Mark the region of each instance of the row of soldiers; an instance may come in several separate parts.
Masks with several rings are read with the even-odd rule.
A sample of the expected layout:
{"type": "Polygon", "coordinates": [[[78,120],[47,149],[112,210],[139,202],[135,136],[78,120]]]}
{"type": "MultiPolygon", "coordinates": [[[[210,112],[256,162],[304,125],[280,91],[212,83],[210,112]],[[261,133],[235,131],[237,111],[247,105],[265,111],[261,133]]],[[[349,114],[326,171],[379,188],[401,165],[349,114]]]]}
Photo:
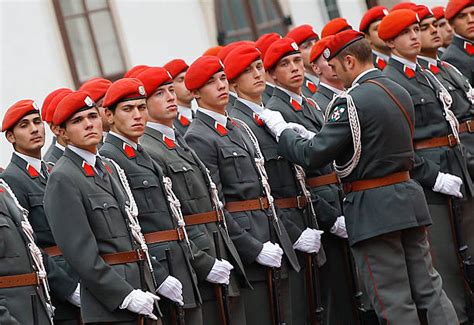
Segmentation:
{"type": "Polygon", "coordinates": [[[8,109],[1,127],[15,151],[0,181],[0,228],[1,234],[0,320],[1,324],[77,324],[81,323],[156,324],[473,324],[474,319],[471,254],[474,247],[473,179],[474,171],[474,95],[471,85],[473,81],[474,4],[473,0],[450,0],[445,11],[404,2],[391,9],[375,6],[364,15],[358,33],[342,17],[328,22],[319,37],[310,25],[297,26],[284,37],[274,33],[262,35],[256,42],[244,41],[210,49],[189,66],[178,58],[161,67],[135,66],[116,82],[95,78],[83,84],[77,92],[63,87],[48,94],[40,111],[32,100],[21,100],[8,109]],[[56,137],[42,159],[45,131],[44,120],[56,137]],[[197,111],[190,106],[196,99],[197,111]]]}

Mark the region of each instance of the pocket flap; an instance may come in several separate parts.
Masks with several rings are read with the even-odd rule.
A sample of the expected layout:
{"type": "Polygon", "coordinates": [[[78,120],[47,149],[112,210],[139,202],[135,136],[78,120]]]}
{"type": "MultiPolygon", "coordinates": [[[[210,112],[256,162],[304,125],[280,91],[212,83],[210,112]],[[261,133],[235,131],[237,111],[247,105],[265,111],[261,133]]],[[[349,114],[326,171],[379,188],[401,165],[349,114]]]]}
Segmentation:
{"type": "Polygon", "coordinates": [[[105,210],[111,208],[117,208],[118,210],[118,204],[114,198],[108,195],[98,194],[90,194],[89,197],[89,201],[93,210],[98,209],[105,210]]]}
{"type": "Polygon", "coordinates": [[[29,203],[31,207],[41,206],[43,205],[43,201],[44,195],[43,193],[28,193],[28,197],[29,203]]]}
{"type": "Polygon", "coordinates": [[[183,161],[175,161],[169,163],[170,168],[174,173],[185,172],[192,170],[192,169],[191,165],[183,161]]]}
{"type": "Polygon", "coordinates": [[[137,189],[153,187],[158,187],[158,182],[157,178],[153,175],[148,174],[144,173],[146,174],[129,174],[130,184],[133,189],[137,189]]]}
{"type": "Polygon", "coordinates": [[[224,159],[225,158],[229,158],[246,157],[246,153],[245,152],[242,148],[236,147],[223,147],[219,149],[224,159]]]}

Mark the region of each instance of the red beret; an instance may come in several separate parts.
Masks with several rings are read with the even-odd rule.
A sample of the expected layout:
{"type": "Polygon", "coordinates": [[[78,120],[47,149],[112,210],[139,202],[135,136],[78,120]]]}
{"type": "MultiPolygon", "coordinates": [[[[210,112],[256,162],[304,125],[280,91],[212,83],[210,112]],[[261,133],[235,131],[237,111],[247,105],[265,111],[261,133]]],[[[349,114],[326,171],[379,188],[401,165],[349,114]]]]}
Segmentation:
{"type": "Polygon", "coordinates": [[[207,49],[203,54],[203,56],[218,56],[219,52],[225,47],[219,45],[207,49]]]}
{"type": "Polygon", "coordinates": [[[365,38],[363,33],[357,31],[350,29],[352,30],[346,30],[338,33],[332,38],[327,42],[326,47],[323,52],[323,56],[326,60],[330,60],[336,56],[344,49],[348,46],[360,40],[365,38]]]}
{"type": "Polygon", "coordinates": [[[43,121],[46,121],[47,112],[49,108],[49,106],[51,102],[57,95],[65,90],[68,90],[68,88],[60,88],[53,91],[47,95],[43,102],[43,104],[41,108],[41,117],[43,121]]]}
{"type": "Polygon", "coordinates": [[[222,50],[221,48],[221,50],[217,56],[218,56],[221,61],[224,61],[228,54],[234,49],[238,46],[246,44],[255,46],[255,42],[247,41],[238,41],[227,44],[222,50]]]}
{"type": "Polygon", "coordinates": [[[225,68],[224,70],[229,81],[237,77],[251,64],[256,60],[261,59],[261,55],[259,50],[255,46],[247,45],[242,45],[237,47],[227,55],[224,64],[225,68]]]}
{"type": "Polygon", "coordinates": [[[185,61],[181,59],[174,59],[165,64],[163,67],[165,69],[170,73],[173,79],[175,78],[181,73],[189,68],[189,67],[185,61]]]}
{"type": "Polygon", "coordinates": [[[125,101],[129,100],[142,99],[146,98],[146,92],[145,88],[143,84],[139,79],[135,78],[124,78],[116,81],[109,87],[106,94],[104,99],[103,106],[109,108],[113,107],[119,103],[125,101]]]}
{"type": "Polygon", "coordinates": [[[411,2],[402,2],[393,6],[391,10],[389,11],[393,11],[402,9],[406,9],[415,10],[415,9],[417,5],[415,3],[411,2]]]}
{"type": "Polygon", "coordinates": [[[300,53],[298,46],[292,38],[285,37],[272,43],[268,49],[264,59],[264,66],[266,70],[270,70],[272,68],[284,57],[296,53],[300,53]]]}
{"type": "Polygon", "coordinates": [[[52,123],[53,121],[54,114],[56,110],[58,105],[62,99],[74,91],[71,91],[73,90],[67,89],[60,93],[56,96],[54,98],[51,102],[48,108],[45,121],[48,123],[52,123]]]}
{"type": "Polygon", "coordinates": [[[201,56],[192,63],[189,68],[185,76],[185,85],[187,89],[191,91],[200,89],[214,74],[225,68],[222,62],[218,57],[214,56],[201,56]]]}
{"type": "Polygon", "coordinates": [[[53,119],[53,124],[60,125],[69,119],[73,115],[77,112],[95,107],[95,103],[89,96],[86,92],[80,91],[76,91],[70,93],[61,100],[58,105],[54,114],[53,119]]]}
{"type": "Polygon", "coordinates": [[[388,15],[383,18],[378,28],[378,35],[382,40],[386,41],[394,38],[400,34],[403,30],[411,25],[419,22],[418,14],[414,11],[409,9],[398,9],[394,11],[391,11],[388,15]]]}
{"type": "Polygon", "coordinates": [[[155,91],[159,87],[166,84],[172,83],[173,81],[171,74],[163,67],[151,67],[138,74],[136,78],[140,80],[143,85],[146,92],[147,97],[151,96],[155,91]]]}
{"type": "Polygon", "coordinates": [[[104,97],[108,89],[112,83],[111,81],[103,78],[94,78],[84,83],[79,89],[80,91],[84,91],[88,93],[90,97],[95,101],[93,102],[98,102],[100,99],[104,97]]]}
{"type": "Polygon", "coordinates": [[[33,100],[27,99],[25,100],[21,100],[12,105],[6,112],[2,124],[2,132],[9,130],[14,127],[16,123],[22,119],[23,117],[32,113],[40,113],[38,107],[33,100]]]}
{"type": "Polygon", "coordinates": [[[262,59],[264,58],[265,54],[272,43],[282,38],[282,36],[277,33],[268,33],[260,36],[256,42],[256,48],[260,50],[262,59]]]}
{"type": "Polygon", "coordinates": [[[434,14],[430,8],[424,5],[417,5],[413,11],[415,11],[418,15],[420,22],[425,19],[430,17],[434,17],[434,14]]]}
{"type": "Polygon", "coordinates": [[[305,24],[294,28],[287,33],[286,37],[288,37],[294,39],[298,46],[299,46],[304,42],[308,40],[316,39],[320,36],[315,32],[313,27],[311,25],[305,24]]]}
{"type": "Polygon", "coordinates": [[[138,65],[133,67],[124,74],[124,78],[134,78],[141,72],[150,67],[146,65],[138,65]]]}
{"type": "Polygon", "coordinates": [[[321,35],[322,38],[326,37],[330,35],[334,35],[344,30],[351,29],[353,28],[349,24],[345,18],[335,18],[330,21],[326,24],[322,30],[321,35]]]}
{"type": "Polygon", "coordinates": [[[447,20],[451,20],[465,8],[469,6],[474,6],[474,0],[450,0],[447,5],[446,8],[445,12],[445,16],[447,20]]]}
{"type": "Polygon", "coordinates": [[[327,43],[333,38],[334,38],[334,35],[330,35],[317,41],[312,48],[310,56],[310,62],[314,62],[316,60],[321,56],[323,52],[326,48],[327,43]]]}
{"type": "Polygon", "coordinates": [[[442,6],[432,7],[431,9],[436,19],[436,20],[440,20],[440,19],[444,18],[445,14],[445,8],[442,6]]]}
{"type": "Polygon", "coordinates": [[[389,13],[387,8],[384,6],[375,6],[370,9],[366,12],[362,18],[360,23],[359,30],[362,32],[367,33],[369,28],[372,23],[380,20],[384,17],[389,13]]]}

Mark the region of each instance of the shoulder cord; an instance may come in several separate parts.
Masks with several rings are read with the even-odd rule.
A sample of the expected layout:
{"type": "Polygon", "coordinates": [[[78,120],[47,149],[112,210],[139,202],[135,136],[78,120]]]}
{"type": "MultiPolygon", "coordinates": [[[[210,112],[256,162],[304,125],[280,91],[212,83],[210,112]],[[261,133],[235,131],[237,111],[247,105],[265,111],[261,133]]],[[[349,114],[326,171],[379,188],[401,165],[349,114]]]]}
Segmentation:
{"type": "Polygon", "coordinates": [[[223,227],[226,232],[228,237],[229,237],[225,216],[223,208],[224,208],[224,204],[220,201],[216,184],[213,181],[210,175],[210,173],[209,169],[205,168],[205,173],[208,179],[209,185],[209,190],[213,206],[216,211],[219,220],[219,224],[223,227]]]}
{"type": "MultiPolygon", "coordinates": [[[[360,123],[357,110],[352,97],[349,93],[351,91],[359,85],[357,82],[355,85],[333,98],[329,104],[328,103],[328,108],[333,107],[332,106],[337,99],[342,98],[346,99],[350,129],[352,134],[354,154],[348,162],[342,165],[337,165],[335,161],[333,163],[335,171],[340,178],[344,178],[350,175],[352,171],[356,168],[360,160],[362,148],[361,141],[361,132],[360,123]]],[[[331,113],[329,109],[326,110],[325,119],[327,123],[328,120],[331,113]]]]}
{"type": "MultiPolygon", "coordinates": [[[[474,90],[472,86],[469,81],[466,80],[466,82],[468,89],[465,93],[467,98],[473,106],[474,104],[474,90]]],[[[442,65],[444,63],[454,70],[460,77],[465,78],[466,78],[459,70],[458,68],[448,62],[444,61],[442,61],[442,65]]],[[[449,69],[448,72],[451,75],[449,72],[449,69]]]]}
{"type": "Polygon", "coordinates": [[[268,176],[264,164],[265,160],[260,148],[257,138],[253,132],[247,124],[241,120],[234,118],[233,119],[239,122],[248,135],[255,149],[256,156],[254,159],[257,169],[258,173],[260,174],[261,182],[266,197],[269,203],[269,206],[272,214],[273,220],[277,226],[279,232],[281,235],[281,230],[279,222],[274,203],[274,199],[271,193],[271,189],[268,180],[268,176]]]}
{"type": "MultiPolygon", "coordinates": [[[[14,193],[6,182],[2,179],[0,179],[0,185],[4,187],[13,200],[16,206],[20,211],[22,215],[22,219],[21,224],[22,230],[28,240],[27,246],[37,271],[38,280],[42,286],[45,295],[45,299],[48,304],[52,306],[49,290],[50,292],[49,285],[47,278],[47,273],[45,268],[41,251],[35,242],[33,229],[28,219],[29,211],[21,206],[17,198],[14,193]]],[[[49,316],[52,320],[53,315],[49,308],[46,308],[49,316]]]]}

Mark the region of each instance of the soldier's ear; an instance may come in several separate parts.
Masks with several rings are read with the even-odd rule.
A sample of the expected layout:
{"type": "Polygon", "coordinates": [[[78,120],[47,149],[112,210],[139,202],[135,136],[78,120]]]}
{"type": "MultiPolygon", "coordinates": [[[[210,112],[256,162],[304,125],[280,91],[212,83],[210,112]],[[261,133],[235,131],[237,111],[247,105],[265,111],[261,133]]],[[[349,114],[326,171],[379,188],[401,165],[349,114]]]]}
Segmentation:
{"type": "Polygon", "coordinates": [[[16,139],[12,130],[7,130],[5,134],[5,136],[7,140],[8,141],[12,144],[15,145],[16,139]]]}
{"type": "Polygon", "coordinates": [[[313,72],[318,76],[321,74],[319,67],[316,63],[315,65],[315,62],[311,62],[310,64],[313,72]]]}
{"type": "Polygon", "coordinates": [[[108,108],[105,108],[104,112],[105,114],[106,119],[109,124],[113,124],[113,122],[114,112],[108,108]]]}
{"type": "Polygon", "coordinates": [[[385,43],[392,51],[395,47],[394,40],[393,39],[385,41],[385,43]]]}
{"type": "Polygon", "coordinates": [[[201,98],[199,90],[192,90],[191,93],[193,97],[197,100],[201,98]]]}

